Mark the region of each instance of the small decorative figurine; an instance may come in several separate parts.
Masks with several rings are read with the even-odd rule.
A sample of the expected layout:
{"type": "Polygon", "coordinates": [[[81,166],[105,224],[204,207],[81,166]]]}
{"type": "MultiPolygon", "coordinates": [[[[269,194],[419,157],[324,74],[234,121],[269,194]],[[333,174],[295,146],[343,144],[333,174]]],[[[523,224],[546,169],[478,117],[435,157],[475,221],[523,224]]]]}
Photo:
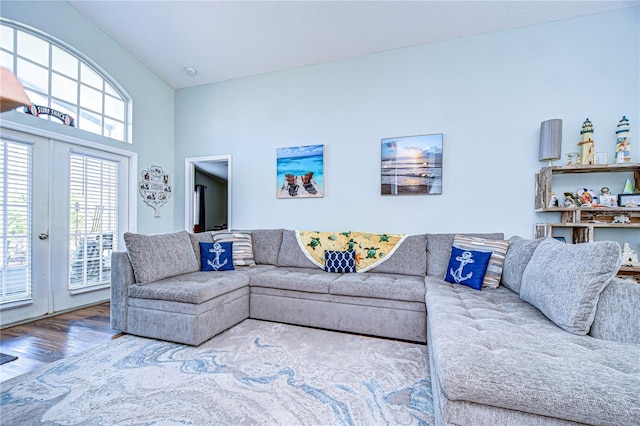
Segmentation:
{"type": "Polygon", "coordinates": [[[580,159],[579,164],[588,165],[595,164],[595,150],[593,136],[593,129],[592,122],[587,118],[582,126],[581,135],[581,141],[577,144],[580,148],[580,159]]]}
{"type": "Polygon", "coordinates": [[[564,192],[564,207],[572,208],[577,206],[576,200],[572,192],[564,192]]]}
{"type": "Polygon", "coordinates": [[[567,160],[567,166],[575,165],[579,164],[579,153],[577,152],[572,152],[567,154],[568,159],[567,160]]]}
{"type": "Polygon", "coordinates": [[[559,207],[559,202],[558,198],[555,193],[556,192],[552,192],[551,195],[549,205],[548,207],[559,207]]]}
{"type": "Polygon", "coordinates": [[[595,204],[597,204],[597,200],[598,198],[594,191],[590,190],[586,188],[581,188],[576,193],[576,197],[578,206],[585,208],[591,207],[595,204]]]}
{"type": "Polygon", "coordinates": [[[640,266],[640,262],[638,258],[638,254],[630,247],[629,243],[624,243],[622,257],[622,265],[629,266],[640,266]]]}
{"type": "Polygon", "coordinates": [[[600,206],[601,205],[605,207],[616,207],[617,205],[616,197],[610,194],[610,191],[608,187],[603,187],[601,190],[601,194],[599,198],[600,202],[600,206]]]}
{"type": "Polygon", "coordinates": [[[630,218],[623,214],[616,216],[614,216],[612,223],[621,224],[625,224],[630,223],[630,218]]]}
{"type": "Polygon", "coordinates": [[[624,116],[617,125],[616,136],[617,141],[616,144],[615,163],[627,163],[631,162],[631,150],[630,148],[631,140],[630,136],[631,134],[629,126],[629,120],[624,116]]]}
{"type": "Polygon", "coordinates": [[[625,185],[622,194],[633,194],[635,191],[634,187],[630,179],[627,179],[625,183],[625,185]]]}

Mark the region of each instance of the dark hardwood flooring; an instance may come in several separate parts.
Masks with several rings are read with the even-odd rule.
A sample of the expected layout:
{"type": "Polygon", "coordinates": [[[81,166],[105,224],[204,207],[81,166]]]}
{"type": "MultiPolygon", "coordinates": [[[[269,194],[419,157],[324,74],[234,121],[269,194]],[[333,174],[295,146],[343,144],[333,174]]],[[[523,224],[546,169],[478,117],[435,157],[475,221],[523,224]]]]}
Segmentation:
{"type": "Polygon", "coordinates": [[[109,302],[74,311],[0,330],[0,352],[18,357],[17,360],[0,365],[0,381],[4,381],[13,377],[32,371],[41,366],[66,357],[79,353],[119,337],[123,334],[110,328],[109,302]]]}

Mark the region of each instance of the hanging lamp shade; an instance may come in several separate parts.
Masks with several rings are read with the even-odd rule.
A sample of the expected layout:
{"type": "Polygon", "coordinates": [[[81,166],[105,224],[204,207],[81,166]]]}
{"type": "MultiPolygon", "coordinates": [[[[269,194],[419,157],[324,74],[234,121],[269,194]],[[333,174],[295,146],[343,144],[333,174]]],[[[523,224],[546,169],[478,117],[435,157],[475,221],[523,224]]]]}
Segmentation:
{"type": "Polygon", "coordinates": [[[0,112],[11,110],[19,106],[30,106],[31,104],[22,86],[15,75],[8,69],[0,66],[0,112]]]}
{"type": "Polygon", "coordinates": [[[562,119],[551,119],[542,122],[540,129],[539,152],[539,161],[548,161],[548,166],[552,166],[552,160],[557,160],[561,158],[562,132],[562,119]]]}

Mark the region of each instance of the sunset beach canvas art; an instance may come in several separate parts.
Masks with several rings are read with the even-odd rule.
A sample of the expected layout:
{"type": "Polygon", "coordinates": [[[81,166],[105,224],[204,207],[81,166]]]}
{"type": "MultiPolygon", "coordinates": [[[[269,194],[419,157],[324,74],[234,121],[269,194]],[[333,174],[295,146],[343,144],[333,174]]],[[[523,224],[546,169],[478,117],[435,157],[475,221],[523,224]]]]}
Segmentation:
{"type": "Polygon", "coordinates": [[[324,191],[324,145],[311,145],[309,146],[301,146],[282,148],[277,148],[277,198],[298,198],[323,197],[324,191]]]}
{"type": "Polygon", "coordinates": [[[381,139],[381,195],[428,194],[442,194],[442,164],[443,134],[431,134],[429,135],[407,136],[381,139]]]}

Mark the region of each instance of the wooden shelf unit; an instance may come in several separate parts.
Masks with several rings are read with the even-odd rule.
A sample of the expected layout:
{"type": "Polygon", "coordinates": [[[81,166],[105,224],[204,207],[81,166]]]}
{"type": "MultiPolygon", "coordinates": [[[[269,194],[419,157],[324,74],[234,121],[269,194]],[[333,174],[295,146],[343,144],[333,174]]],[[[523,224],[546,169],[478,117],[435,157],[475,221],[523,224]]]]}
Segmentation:
{"type": "Polygon", "coordinates": [[[535,237],[539,238],[552,235],[553,228],[573,228],[573,243],[590,242],[595,240],[595,228],[617,228],[640,229],[640,207],[629,208],[625,207],[592,207],[588,208],[570,207],[548,207],[551,201],[553,174],[601,173],[622,172],[633,172],[633,176],[635,188],[640,189],[640,163],[627,163],[623,164],[560,166],[543,168],[536,173],[536,187],[535,212],[551,212],[560,213],[560,222],[539,223],[535,225],[535,237]],[[630,223],[612,223],[615,217],[623,215],[629,219],[630,223]]]}
{"type": "Polygon", "coordinates": [[[617,275],[622,278],[629,279],[629,278],[634,280],[640,284],[640,267],[630,266],[622,266],[619,271],[617,275]]]}

